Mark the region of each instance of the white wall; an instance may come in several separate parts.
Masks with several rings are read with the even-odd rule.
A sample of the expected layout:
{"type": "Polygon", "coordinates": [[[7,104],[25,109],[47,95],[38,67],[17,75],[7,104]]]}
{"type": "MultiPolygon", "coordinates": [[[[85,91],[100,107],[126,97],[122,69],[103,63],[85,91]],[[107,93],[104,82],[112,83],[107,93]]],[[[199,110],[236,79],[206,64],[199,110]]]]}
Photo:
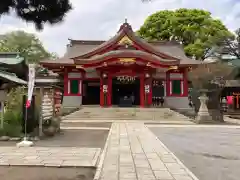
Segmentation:
{"type": "Polygon", "coordinates": [[[99,76],[96,71],[95,69],[91,69],[87,70],[85,77],[86,75],[86,78],[99,78],[99,76]]]}
{"type": "Polygon", "coordinates": [[[80,107],[82,104],[82,96],[64,96],[63,99],[62,107],[65,108],[71,108],[80,107]]]}
{"type": "Polygon", "coordinates": [[[188,97],[165,97],[165,102],[167,107],[179,109],[192,109],[189,106],[189,104],[188,97]]]}

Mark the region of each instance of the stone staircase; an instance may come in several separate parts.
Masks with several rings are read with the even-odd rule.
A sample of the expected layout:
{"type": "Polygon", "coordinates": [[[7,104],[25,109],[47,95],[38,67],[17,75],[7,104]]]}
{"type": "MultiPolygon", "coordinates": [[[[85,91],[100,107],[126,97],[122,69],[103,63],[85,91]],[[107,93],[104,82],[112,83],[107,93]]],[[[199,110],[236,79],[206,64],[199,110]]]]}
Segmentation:
{"type": "Polygon", "coordinates": [[[97,127],[99,127],[99,123],[116,122],[126,122],[124,121],[134,122],[138,121],[149,123],[163,123],[161,124],[168,123],[166,124],[171,123],[177,124],[181,123],[187,123],[187,124],[191,123],[189,118],[186,117],[169,109],[170,108],[117,108],[113,107],[111,108],[89,107],[82,107],[82,109],[73,113],[62,118],[61,127],[75,127],[82,123],[91,123],[96,124],[97,122],[97,127]]]}

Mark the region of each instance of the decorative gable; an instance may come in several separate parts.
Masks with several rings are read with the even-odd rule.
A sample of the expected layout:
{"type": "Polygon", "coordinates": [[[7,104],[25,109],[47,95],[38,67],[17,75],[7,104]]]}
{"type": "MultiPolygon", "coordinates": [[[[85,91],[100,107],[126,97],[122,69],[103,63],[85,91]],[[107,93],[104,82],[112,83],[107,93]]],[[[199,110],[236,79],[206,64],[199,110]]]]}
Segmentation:
{"type": "Polygon", "coordinates": [[[118,43],[118,45],[133,45],[133,41],[127,36],[124,36],[118,43]]]}

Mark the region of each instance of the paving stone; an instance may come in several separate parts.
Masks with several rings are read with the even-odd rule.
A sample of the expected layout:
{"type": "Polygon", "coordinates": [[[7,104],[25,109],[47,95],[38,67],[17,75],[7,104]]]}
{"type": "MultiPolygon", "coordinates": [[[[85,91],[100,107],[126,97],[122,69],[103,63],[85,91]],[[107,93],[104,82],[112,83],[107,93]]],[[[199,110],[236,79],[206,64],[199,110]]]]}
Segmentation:
{"type": "Polygon", "coordinates": [[[22,159],[29,160],[34,160],[39,159],[39,156],[26,156],[22,159]]]}
{"type": "Polygon", "coordinates": [[[51,166],[56,167],[54,166],[59,167],[63,164],[63,160],[55,160],[53,161],[49,160],[45,160],[44,162],[43,160],[44,166],[51,166]]]}
{"type": "Polygon", "coordinates": [[[150,160],[149,161],[150,165],[153,170],[166,170],[167,169],[163,162],[162,162],[159,160],[152,160],[154,161],[150,160]]]}
{"type": "Polygon", "coordinates": [[[120,179],[136,179],[137,178],[136,173],[121,173],[120,171],[120,176],[119,174],[120,179]]]}
{"type": "Polygon", "coordinates": [[[166,170],[167,171],[154,171],[154,173],[155,177],[159,180],[174,180],[173,176],[166,170]]]}
{"type": "Polygon", "coordinates": [[[101,178],[98,180],[166,180],[176,180],[173,174],[177,178],[181,178],[190,177],[187,173],[171,154],[159,141],[142,123],[113,123],[111,132],[112,131],[108,145],[104,162],[101,174],[101,178]]]}
{"type": "Polygon", "coordinates": [[[0,161],[0,165],[5,165],[3,166],[7,165],[8,167],[9,163],[8,161],[0,161]]]}
{"type": "Polygon", "coordinates": [[[137,167],[136,166],[136,171],[137,173],[142,175],[146,175],[151,174],[149,175],[153,174],[152,169],[150,168],[143,168],[139,167],[141,168],[137,167]]]}
{"type": "Polygon", "coordinates": [[[153,175],[149,175],[151,174],[147,175],[139,175],[137,176],[138,180],[156,180],[155,176],[153,175]]]}
{"type": "Polygon", "coordinates": [[[165,163],[175,163],[176,161],[174,158],[170,157],[162,157],[161,160],[165,163]]]}
{"type": "Polygon", "coordinates": [[[136,173],[134,165],[133,167],[129,167],[125,166],[126,167],[120,167],[119,169],[120,173],[136,173]]]}
{"type": "Polygon", "coordinates": [[[190,176],[182,175],[174,175],[172,176],[176,179],[174,180],[193,180],[190,176]]]}
{"type": "Polygon", "coordinates": [[[180,169],[183,167],[176,162],[174,163],[165,163],[166,167],[169,169],[174,169],[172,170],[176,169],[180,169]]]}
{"type": "Polygon", "coordinates": [[[160,157],[156,154],[158,153],[146,153],[147,158],[150,159],[158,159],[160,157]]]}
{"type": "Polygon", "coordinates": [[[185,169],[180,168],[177,168],[173,169],[169,169],[169,171],[171,174],[178,175],[187,175],[187,171],[186,173],[185,169]]]}

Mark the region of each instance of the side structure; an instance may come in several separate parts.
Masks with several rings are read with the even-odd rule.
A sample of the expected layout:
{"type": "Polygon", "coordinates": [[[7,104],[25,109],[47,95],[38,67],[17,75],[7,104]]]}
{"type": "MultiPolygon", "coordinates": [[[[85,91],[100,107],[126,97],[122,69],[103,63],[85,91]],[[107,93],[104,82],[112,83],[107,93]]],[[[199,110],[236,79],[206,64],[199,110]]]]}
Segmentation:
{"type": "Polygon", "coordinates": [[[177,108],[188,108],[188,80],[187,76],[188,72],[192,67],[197,66],[200,62],[185,56],[182,46],[176,42],[169,41],[167,42],[148,42],[136,36],[129,24],[125,22],[120,28],[116,35],[107,41],[93,41],[71,40],[67,47],[67,51],[64,57],[54,61],[46,60],[41,62],[41,65],[59,74],[64,80],[64,91],[63,106],[68,107],[77,107],[86,104],[98,104],[102,107],[109,107],[115,105],[120,105],[122,101],[127,99],[127,97],[134,97],[134,101],[132,105],[143,107],[149,107],[153,105],[157,98],[164,97],[166,106],[177,108]]]}

